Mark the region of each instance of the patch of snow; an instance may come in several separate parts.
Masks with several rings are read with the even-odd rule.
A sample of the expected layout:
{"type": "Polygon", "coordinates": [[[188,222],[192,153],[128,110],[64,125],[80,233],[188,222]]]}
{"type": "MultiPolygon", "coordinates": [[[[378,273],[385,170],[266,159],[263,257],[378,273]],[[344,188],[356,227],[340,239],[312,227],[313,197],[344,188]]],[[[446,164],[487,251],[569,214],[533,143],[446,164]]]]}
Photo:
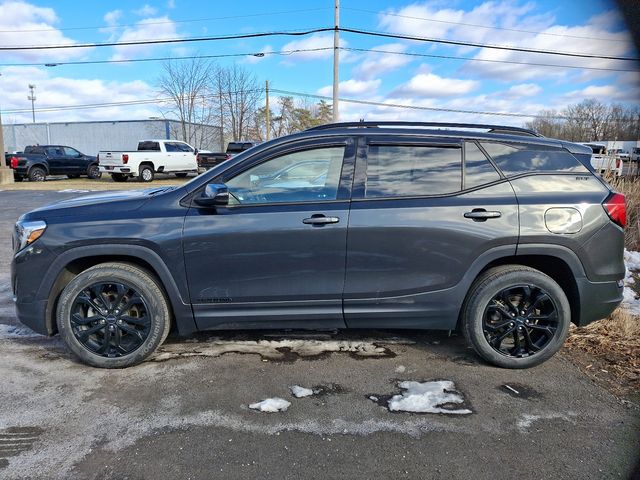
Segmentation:
{"type": "Polygon", "coordinates": [[[262,412],[271,413],[282,411],[286,411],[291,404],[290,402],[284,399],[277,397],[272,398],[268,398],[259,402],[248,405],[250,409],[258,410],[262,412]]]}
{"type": "Polygon", "coordinates": [[[395,368],[395,372],[398,373],[404,373],[406,371],[406,367],[402,365],[399,365],[399,366],[395,368]]]}
{"type": "Polygon", "coordinates": [[[0,324],[0,339],[24,338],[39,337],[41,336],[29,328],[24,326],[16,325],[12,325],[0,324]]]}
{"type": "MultiPolygon", "coordinates": [[[[388,355],[388,350],[381,345],[397,344],[401,342],[387,339],[382,340],[364,339],[353,340],[349,339],[321,340],[292,339],[270,340],[243,340],[214,338],[207,341],[197,343],[197,348],[190,350],[185,342],[162,345],[151,361],[164,361],[174,358],[197,356],[206,357],[217,357],[227,353],[248,353],[257,354],[267,359],[276,360],[284,359],[287,352],[294,353],[302,357],[314,357],[325,353],[342,352],[366,358],[384,357],[388,355]]],[[[410,344],[414,342],[406,339],[403,344],[410,344]]]]}
{"type": "Polygon", "coordinates": [[[59,190],[58,193],[88,193],[92,191],[93,190],[77,189],[62,189],[64,190],[59,190]]]}
{"type": "Polygon", "coordinates": [[[380,399],[376,396],[370,395],[372,396],[367,397],[371,400],[375,402],[376,402],[380,399]]]}
{"type": "Polygon", "coordinates": [[[636,283],[631,273],[640,271],[640,252],[624,250],[624,259],[626,267],[626,273],[624,281],[624,286],[622,307],[634,315],[640,315],[640,298],[637,298],[635,291],[631,288],[631,284],[636,283]]]}
{"type": "Polygon", "coordinates": [[[456,391],[454,382],[445,380],[425,382],[405,381],[398,383],[399,388],[406,390],[401,394],[393,396],[388,402],[389,411],[402,411],[418,413],[467,414],[473,413],[468,409],[459,409],[445,408],[443,405],[457,403],[464,403],[464,399],[462,395],[456,391]]]}
{"type": "Polygon", "coordinates": [[[311,389],[303,387],[298,385],[294,385],[294,386],[289,387],[294,397],[298,398],[302,398],[314,395],[314,391],[311,389]]]}

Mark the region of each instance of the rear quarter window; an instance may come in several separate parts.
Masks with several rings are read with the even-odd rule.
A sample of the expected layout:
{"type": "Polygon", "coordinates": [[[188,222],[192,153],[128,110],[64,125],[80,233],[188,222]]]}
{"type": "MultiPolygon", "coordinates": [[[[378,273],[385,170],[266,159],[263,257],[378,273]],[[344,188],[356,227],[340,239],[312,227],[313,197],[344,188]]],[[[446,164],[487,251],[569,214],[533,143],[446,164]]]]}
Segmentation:
{"type": "Polygon", "coordinates": [[[550,172],[585,173],[589,170],[570,153],[564,149],[533,145],[521,145],[487,142],[480,142],[482,146],[498,167],[507,177],[530,172],[550,172]]]}
{"type": "Polygon", "coordinates": [[[154,142],[147,141],[143,142],[138,143],[138,151],[160,151],[160,147],[158,142],[154,142]]]}

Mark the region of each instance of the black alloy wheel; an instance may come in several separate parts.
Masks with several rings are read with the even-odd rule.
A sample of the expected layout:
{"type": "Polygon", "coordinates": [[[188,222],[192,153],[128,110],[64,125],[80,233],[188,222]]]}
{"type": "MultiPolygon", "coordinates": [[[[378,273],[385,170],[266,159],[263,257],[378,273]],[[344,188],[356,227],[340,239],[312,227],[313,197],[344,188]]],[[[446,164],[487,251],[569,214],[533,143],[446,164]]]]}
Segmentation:
{"type": "Polygon", "coordinates": [[[73,334],[79,343],[91,353],[107,358],[115,358],[128,355],[140,348],[149,335],[151,325],[150,310],[144,297],[132,287],[124,283],[110,282],[99,282],[91,285],[82,290],[75,298],[72,305],[70,322],[73,334]]]}
{"type": "Polygon", "coordinates": [[[544,349],[554,337],[558,329],[558,320],[557,307],[552,297],[542,288],[532,285],[517,285],[502,290],[490,300],[484,311],[482,329],[488,343],[499,354],[509,357],[522,358],[532,356],[544,349]]]}

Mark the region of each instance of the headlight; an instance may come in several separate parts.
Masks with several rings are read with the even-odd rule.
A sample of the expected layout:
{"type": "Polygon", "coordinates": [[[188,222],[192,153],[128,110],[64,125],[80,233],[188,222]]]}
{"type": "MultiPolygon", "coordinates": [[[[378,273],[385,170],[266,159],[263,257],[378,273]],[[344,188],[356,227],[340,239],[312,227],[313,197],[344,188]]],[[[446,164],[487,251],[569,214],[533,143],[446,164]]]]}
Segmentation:
{"type": "Polygon", "coordinates": [[[44,232],[47,226],[44,221],[24,221],[20,220],[15,224],[16,238],[15,252],[19,251],[26,247],[38,239],[44,232]]]}

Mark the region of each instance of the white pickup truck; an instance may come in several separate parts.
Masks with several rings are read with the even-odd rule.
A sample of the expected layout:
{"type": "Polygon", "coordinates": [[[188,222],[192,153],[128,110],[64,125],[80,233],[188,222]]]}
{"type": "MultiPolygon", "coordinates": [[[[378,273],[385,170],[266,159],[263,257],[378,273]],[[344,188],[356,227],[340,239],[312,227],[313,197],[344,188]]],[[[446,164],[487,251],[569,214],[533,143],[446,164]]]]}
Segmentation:
{"type": "Polygon", "coordinates": [[[608,151],[605,145],[589,143],[582,144],[589,147],[592,149],[591,164],[594,170],[599,173],[602,174],[609,172],[616,176],[621,176],[623,172],[623,163],[620,157],[608,151]]]}
{"type": "Polygon", "coordinates": [[[198,168],[196,158],[197,150],[185,142],[174,140],[159,139],[139,141],[137,151],[99,151],[98,160],[100,172],[110,174],[114,181],[123,182],[133,177],[137,177],[140,181],[149,182],[153,180],[155,173],[172,173],[179,177],[184,177],[191,172],[197,173],[198,168]]]}

